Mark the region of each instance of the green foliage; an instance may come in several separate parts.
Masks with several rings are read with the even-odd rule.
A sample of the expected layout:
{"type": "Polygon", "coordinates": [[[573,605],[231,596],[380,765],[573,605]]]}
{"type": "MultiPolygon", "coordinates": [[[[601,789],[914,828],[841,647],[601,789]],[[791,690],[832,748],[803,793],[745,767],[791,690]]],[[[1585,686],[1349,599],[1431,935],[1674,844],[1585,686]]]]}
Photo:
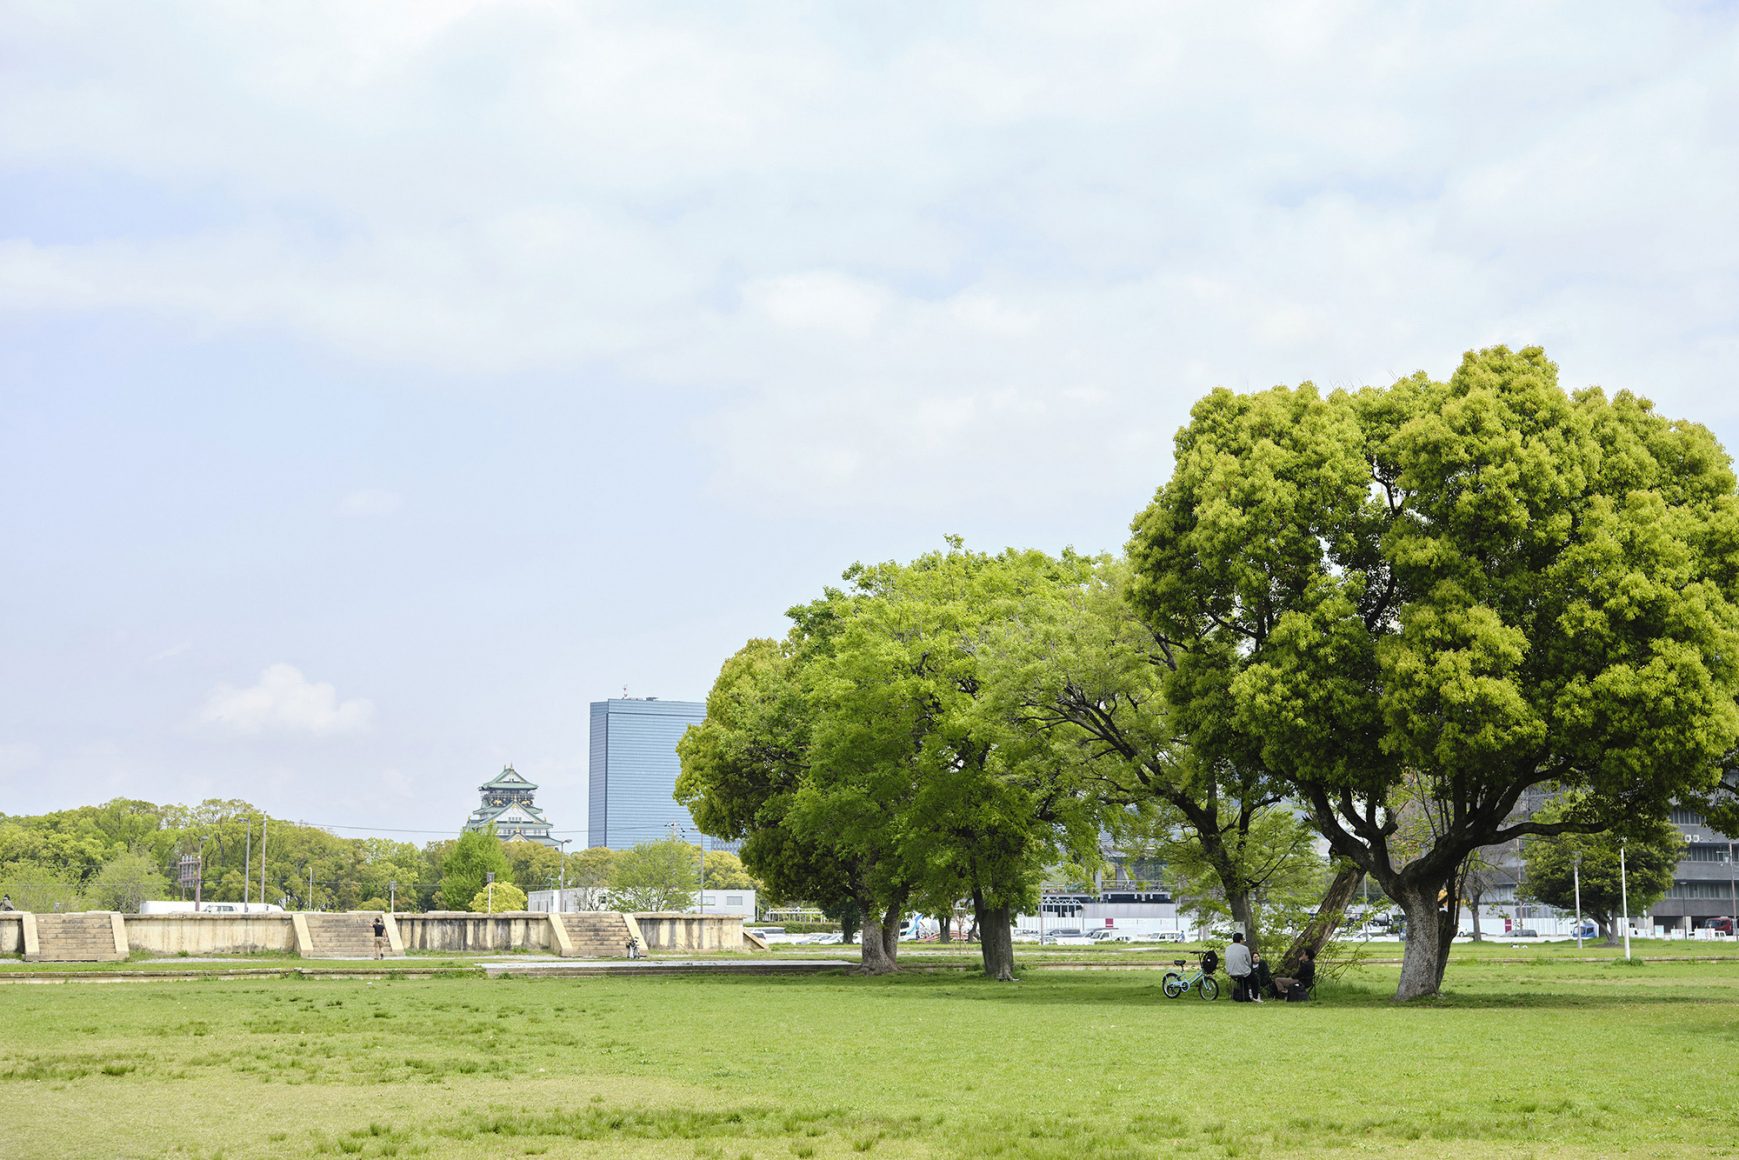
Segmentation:
{"type": "Polygon", "coordinates": [[[558,848],[525,839],[511,839],[503,841],[503,850],[507,860],[509,878],[529,889],[553,889],[560,880],[563,868],[563,855],[558,848]]]}
{"type": "Polygon", "coordinates": [[[705,889],[737,889],[754,890],[759,889],[759,882],[748,873],[738,856],[728,851],[706,851],[705,858],[705,889]]]}
{"type": "MultiPolygon", "coordinates": [[[[1414,918],[1403,994],[1435,991],[1418,957],[1438,954],[1439,939],[1418,934],[1470,851],[1554,826],[1509,820],[1520,792],[1545,783],[1585,790],[1601,816],[1663,814],[1674,799],[1708,791],[1739,734],[1739,610],[1739,500],[1728,458],[1704,427],[1666,420],[1630,393],[1563,392],[1543,351],[1497,348],[1469,355],[1446,383],[1416,375],[1387,388],[1321,395],[1309,384],[1243,396],[1220,390],[1200,401],[1177,440],[1174,475],[1137,520],[1130,548],[1135,606],[1183,662],[1165,688],[1182,713],[1207,706],[1189,740],[1202,757],[1238,763],[1253,755],[1308,808],[1335,851],[1369,872],[1414,918]],[[1423,839],[1416,858],[1388,848],[1403,807],[1417,810],[1423,839]]],[[[1555,829],[1595,828],[1596,822],[1566,821],[1555,829]]]]}
{"type": "Polygon", "coordinates": [[[10,896],[16,910],[41,912],[70,911],[82,909],[80,885],[72,875],[59,866],[18,860],[10,864],[0,876],[0,895],[10,896]]]}
{"type": "Polygon", "coordinates": [[[528,903],[526,892],[510,881],[498,880],[492,887],[487,885],[472,897],[466,909],[476,913],[494,913],[526,911],[528,903]]]}
{"type": "MultiPolygon", "coordinates": [[[[1592,834],[1569,833],[1530,839],[1524,844],[1525,890],[1531,898],[1566,910],[1576,906],[1576,878],[1579,865],[1581,911],[1598,922],[1611,941],[1620,935],[1616,925],[1627,888],[1631,915],[1643,914],[1669,891],[1686,842],[1678,829],[1663,819],[1627,819],[1619,829],[1592,834]],[[1621,848],[1623,855],[1622,882],[1620,862],[1621,848]]],[[[1547,804],[1535,815],[1537,820],[1550,823],[1574,816],[1588,804],[1584,795],[1573,794],[1547,804]]]]}
{"type": "Polygon", "coordinates": [[[627,912],[683,910],[694,906],[700,870],[700,848],[673,837],[640,844],[615,854],[609,866],[609,899],[611,908],[627,912]]]}
{"type": "Polygon", "coordinates": [[[152,858],[140,853],[123,853],[104,864],[92,877],[85,887],[85,904],[91,909],[137,913],[143,900],[168,898],[171,889],[168,879],[158,871],[152,858]]]}
{"type": "Polygon", "coordinates": [[[1078,556],[1009,551],[996,556],[966,551],[957,543],[907,564],[857,565],[844,574],[849,586],[789,612],[793,627],[784,642],[752,641],[725,665],[708,699],[708,720],[683,738],[678,793],[706,831],[743,839],[743,863],[777,897],[807,899],[833,912],[896,916],[910,899],[926,910],[949,910],[964,896],[1005,928],[1007,913],[1033,903],[1039,874],[1065,850],[1093,857],[1099,822],[1098,798],[1080,791],[1074,755],[1015,725],[1005,705],[984,697],[992,641],[1040,592],[1080,583],[1092,565],[1078,556]]]}
{"type": "Polygon", "coordinates": [[[501,841],[491,830],[465,830],[448,850],[442,862],[438,897],[443,910],[468,910],[476,894],[485,886],[488,873],[494,873],[498,884],[510,880],[508,861],[501,841]]]}
{"type": "MultiPolygon", "coordinates": [[[[1330,874],[1328,861],[1315,850],[1315,832],[1308,822],[1286,807],[1267,807],[1257,812],[1244,832],[1231,834],[1224,853],[1234,868],[1233,880],[1248,886],[1254,926],[1269,935],[1270,946],[1295,934],[1311,909],[1321,899],[1330,874]]],[[[1171,874],[1177,905],[1191,909],[1209,921],[1235,918],[1217,860],[1208,857],[1199,835],[1184,826],[1165,826],[1151,846],[1155,857],[1164,862],[1171,874]]]]}

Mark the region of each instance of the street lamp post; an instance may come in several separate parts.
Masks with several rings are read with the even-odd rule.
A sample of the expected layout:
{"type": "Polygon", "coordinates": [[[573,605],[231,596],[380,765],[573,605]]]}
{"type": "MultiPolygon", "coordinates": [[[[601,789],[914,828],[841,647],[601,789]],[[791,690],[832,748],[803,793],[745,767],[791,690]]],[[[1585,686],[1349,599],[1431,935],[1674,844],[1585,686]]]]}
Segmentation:
{"type": "Polygon", "coordinates": [[[1579,872],[1581,856],[1579,852],[1573,856],[1573,877],[1575,897],[1576,919],[1576,933],[1578,949],[1583,949],[1583,929],[1582,910],[1580,902],[1580,893],[1579,872]]]}
{"type": "Polygon", "coordinates": [[[493,897],[493,887],[496,876],[495,872],[486,872],[486,912],[492,916],[493,910],[492,903],[493,897]]]}
{"type": "Polygon", "coordinates": [[[1624,931],[1624,939],[1625,957],[1628,962],[1631,958],[1630,929],[1628,907],[1626,857],[1626,848],[1625,843],[1621,841],[1620,859],[1621,877],[1621,897],[1622,919],[1624,931]]]}
{"type": "Polygon", "coordinates": [[[396,915],[396,880],[389,880],[389,913],[396,915]]]}
{"type": "Polygon", "coordinates": [[[1735,852],[1735,842],[1730,837],[1727,861],[1729,866],[1730,884],[1730,905],[1729,918],[1730,924],[1729,935],[1739,942],[1739,880],[1736,880],[1735,852]]]}

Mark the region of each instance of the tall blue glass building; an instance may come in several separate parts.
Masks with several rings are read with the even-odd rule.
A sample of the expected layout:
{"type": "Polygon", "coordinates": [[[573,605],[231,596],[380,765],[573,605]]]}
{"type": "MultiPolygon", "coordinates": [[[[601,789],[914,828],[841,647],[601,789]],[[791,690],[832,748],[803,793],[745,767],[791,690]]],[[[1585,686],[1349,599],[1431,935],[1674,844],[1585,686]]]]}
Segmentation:
{"type": "MultiPolygon", "coordinates": [[[[673,798],[675,784],[680,768],[675,747],[687,728],[704,721],[705,707],[703,703],[649,699],[614,699],[591,703],[590,734],[588,846],[623,849],[671,835],[673,822],[686,841],[697,842],[698,834],[689,812],[673,798]]],[[[704,843],[708,849],[727,848],[709,839],[704,843]]]]}

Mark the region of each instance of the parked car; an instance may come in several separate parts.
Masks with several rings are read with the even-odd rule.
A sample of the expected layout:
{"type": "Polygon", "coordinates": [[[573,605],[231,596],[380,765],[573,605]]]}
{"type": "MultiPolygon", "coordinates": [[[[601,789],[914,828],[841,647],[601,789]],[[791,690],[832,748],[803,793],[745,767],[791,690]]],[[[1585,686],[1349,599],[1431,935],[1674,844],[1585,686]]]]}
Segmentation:
{"type": "Polygon", "coordinates": [[[1704,928],[1728,935],[1734,935],[1735,921],[1733,917],[1717,917],[1706,920],[1703,924],[1704,928]]]}
{"type": "Polygon", "coordinates": [[[1045,932],[1042,941],[1044,945],[1092,946],[1093,942],[1079,929],[1064,928],[1045,932]]]}
{"type": "Polygon", "coordinates": [[[1183,931],[1160,931],[1151,933],[1148,937],[1153,941],[1164,942],[1180,942],[1185,941],[1183,931]]]}

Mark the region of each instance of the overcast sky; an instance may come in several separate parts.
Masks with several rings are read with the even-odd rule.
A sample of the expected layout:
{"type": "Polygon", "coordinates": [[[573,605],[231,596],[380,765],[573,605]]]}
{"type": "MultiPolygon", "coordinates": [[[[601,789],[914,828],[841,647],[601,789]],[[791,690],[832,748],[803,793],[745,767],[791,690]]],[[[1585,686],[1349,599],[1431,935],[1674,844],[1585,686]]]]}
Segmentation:
{"type": "Polygon", "coordinates": [[[1193,400],[1214,386],[1382,384],[1421,368],[1441,378],[1470,347],[1543,343],[1570,385],[1635,389],[1739,446],[1739,14],[1732,5],[766,5],[394,4],[63,4],[0,9],[0,813],[28,813],[127,796],[167,802],[242,796],[283,817],[380,830],[454,832],[504,761],[531,777],[557,831],[584,831],[588,702],[623,693],[701,700],[723,658],[858,560],[909,557],[959,532],[974,546],[1113,549],[1170,466],[1169,443],[1193,400]]]}

